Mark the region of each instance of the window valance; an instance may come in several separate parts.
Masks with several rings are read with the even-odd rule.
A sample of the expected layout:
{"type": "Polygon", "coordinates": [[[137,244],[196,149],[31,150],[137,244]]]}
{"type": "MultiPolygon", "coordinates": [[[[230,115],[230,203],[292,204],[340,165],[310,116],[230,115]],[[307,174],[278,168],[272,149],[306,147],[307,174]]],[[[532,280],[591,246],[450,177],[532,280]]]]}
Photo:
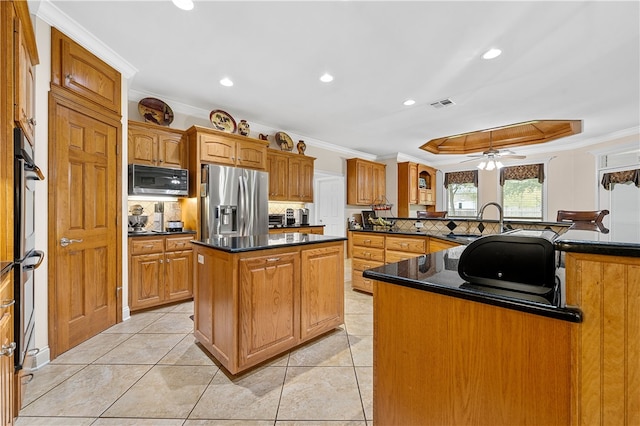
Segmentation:
{"type": "Polygon", "coordinates": [[[640,188],[640,169],[633,170],[621,171],[618,172],[604,173],[601,183],[606,190],[611,190],[613,185],[616,183],[621,183],[632,182],[636,186],[640,188]]]}
{"type": "Polygon", "coordinates": [[[448,188],[449,184],[459,184],[472,183],[476,188],[478,185],[478,170],[471,170],[467,171],[452,172],[445,173],[444,182],[444,187],[448,188]]]}
{"type": "Polygon", "coordinates": [[[500,185],[504,186],[505,180],[515,180],[538,179],[538,183],[543,183],[545,178],[544,173],[544,164],[531,164],[529,165],[524,165],[505,167],[500,170],[500,185]]]}

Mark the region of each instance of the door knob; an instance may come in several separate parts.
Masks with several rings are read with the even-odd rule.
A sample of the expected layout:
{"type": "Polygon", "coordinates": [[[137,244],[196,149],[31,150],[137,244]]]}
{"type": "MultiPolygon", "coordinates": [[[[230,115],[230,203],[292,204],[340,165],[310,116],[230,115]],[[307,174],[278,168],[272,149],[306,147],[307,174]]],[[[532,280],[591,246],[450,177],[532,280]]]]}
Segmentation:
{"type": "Polygon", "coordinates": [[[0,356],[11,356],[13,353],[16,347],[16,343],[14,342],[9,343],[11,344],[6,345],[2,345],[1,349],[0,350],[0,356]]]}
{"type": "Polygon", "coordinates": [[[60,241],[60,245],[63,247],[67,247],[69,245],[73,243],[78,243],[83,242],[83,239],[69,239],[65,237],[62,237],[60,241]]]}

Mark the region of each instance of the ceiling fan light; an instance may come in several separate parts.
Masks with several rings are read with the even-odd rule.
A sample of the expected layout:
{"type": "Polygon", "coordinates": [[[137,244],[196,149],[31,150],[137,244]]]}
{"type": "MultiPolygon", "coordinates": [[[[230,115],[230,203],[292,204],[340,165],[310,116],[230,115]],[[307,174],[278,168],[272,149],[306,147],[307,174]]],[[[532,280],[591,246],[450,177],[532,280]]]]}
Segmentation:
{"type": "Polygon", "coordinates": [[[192,0],[172,0],[173,4],[180,9],[188,11],[193,9],[194,8],[194,4],[192,0]]]}
{"type": "Polygon", "coordinates": [[[487,163],[485,161],[481,161],[477,166],[478,169],[483,170],[485,169],[487,163]]]}
{"type": "Polygon", "coordinates": [[[497,169],[500,169],[505,166],[499,161],[496,161],[496,165],[497,169]]]}
{"type": "Polygon", "coordinates": [[[494,170],[496,167],[495,161],[494,160],[490,160],[487,164],[486,169],[488,171],[494,170]]]}

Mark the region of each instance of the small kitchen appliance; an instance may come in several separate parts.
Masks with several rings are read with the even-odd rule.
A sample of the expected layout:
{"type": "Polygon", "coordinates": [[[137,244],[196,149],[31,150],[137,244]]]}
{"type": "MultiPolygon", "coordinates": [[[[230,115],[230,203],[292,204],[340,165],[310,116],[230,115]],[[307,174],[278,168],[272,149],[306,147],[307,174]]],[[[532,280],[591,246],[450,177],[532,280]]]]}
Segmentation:
{"type": "Polygon", "coordinates": [[[285,222],[286,226],[292,226],[296,224],[296,221],[294,213],[294,209],[288,207],[285,211],[285,217],[286,221],[285,222]]]}
{"type": "Polygon", "coordinates": [[[183,225],[184,225],[182,221],[168,221],[167,224],[166,228],[166,232],[182,232],[183,230],[183,225]]]}
{"type": "Polygon", "coordinates": [[[132,164],[128,166],[128,195],[151,195],[174,196],[188,196],[188,170],[184,169],[177,169],[161,167],[157,167],[132,164]]]}
{"type": "Polygon", "coordinates": [[[309,209],[305,208],[301,208],[303,209],[298,209],[299,223],[301,225],[309,225],[309,209]]]}
{"type": "Polygon", "coordinates": [[[278,228],[283,227],[283,226],[285,222],[285,215],[283,214],[269,214],[269,222],[268,224],[269,228],[278,228]]]}
{"type": "Polygon", "coordinates": [[[155,203],[154,210],[154,216],[152,228],[152,231],[157,232],[162,232],[164,227],[164,203],[160,202],[155,203]]]}
{"type": "Polygon", "coordinates": [[[148,221],[148,215],[129,215],[128,218],[129,226],[134,230],[131,232],[135,232],[139,233],[142,232],[146,232],[145,226],[147,225],[148,221]]]}

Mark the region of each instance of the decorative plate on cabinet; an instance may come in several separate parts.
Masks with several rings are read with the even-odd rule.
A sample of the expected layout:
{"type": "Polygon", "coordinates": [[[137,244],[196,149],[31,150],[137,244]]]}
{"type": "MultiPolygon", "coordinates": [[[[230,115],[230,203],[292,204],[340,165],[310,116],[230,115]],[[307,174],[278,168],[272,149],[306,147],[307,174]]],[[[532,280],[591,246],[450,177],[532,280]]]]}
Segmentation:
{"type": "Polygon", "coordinates": [[[289,135],[284,132],[277,132],[275,135],[275,140],[281,149],[281,150],[286,151],[292,151],[294,146],[294,145],[293,141],[289,135]]]}
{"type": "Polygon", "coordinates": [[[163,101],[156,98],[148,97],[139,101],[138,106],[139,112],[146,122],[151,122],[156,124],[168,126],[174,119],[174,114],[171,108],[163,101]]]}
{"type": "Polygon", "coordinates": [[[210,114],[210,120],[215,129],[218,130],[230,133],[235,133],[237,129],[236,123],[232,116],[226,112],[221,110],[213,110],[210,114]]]}

